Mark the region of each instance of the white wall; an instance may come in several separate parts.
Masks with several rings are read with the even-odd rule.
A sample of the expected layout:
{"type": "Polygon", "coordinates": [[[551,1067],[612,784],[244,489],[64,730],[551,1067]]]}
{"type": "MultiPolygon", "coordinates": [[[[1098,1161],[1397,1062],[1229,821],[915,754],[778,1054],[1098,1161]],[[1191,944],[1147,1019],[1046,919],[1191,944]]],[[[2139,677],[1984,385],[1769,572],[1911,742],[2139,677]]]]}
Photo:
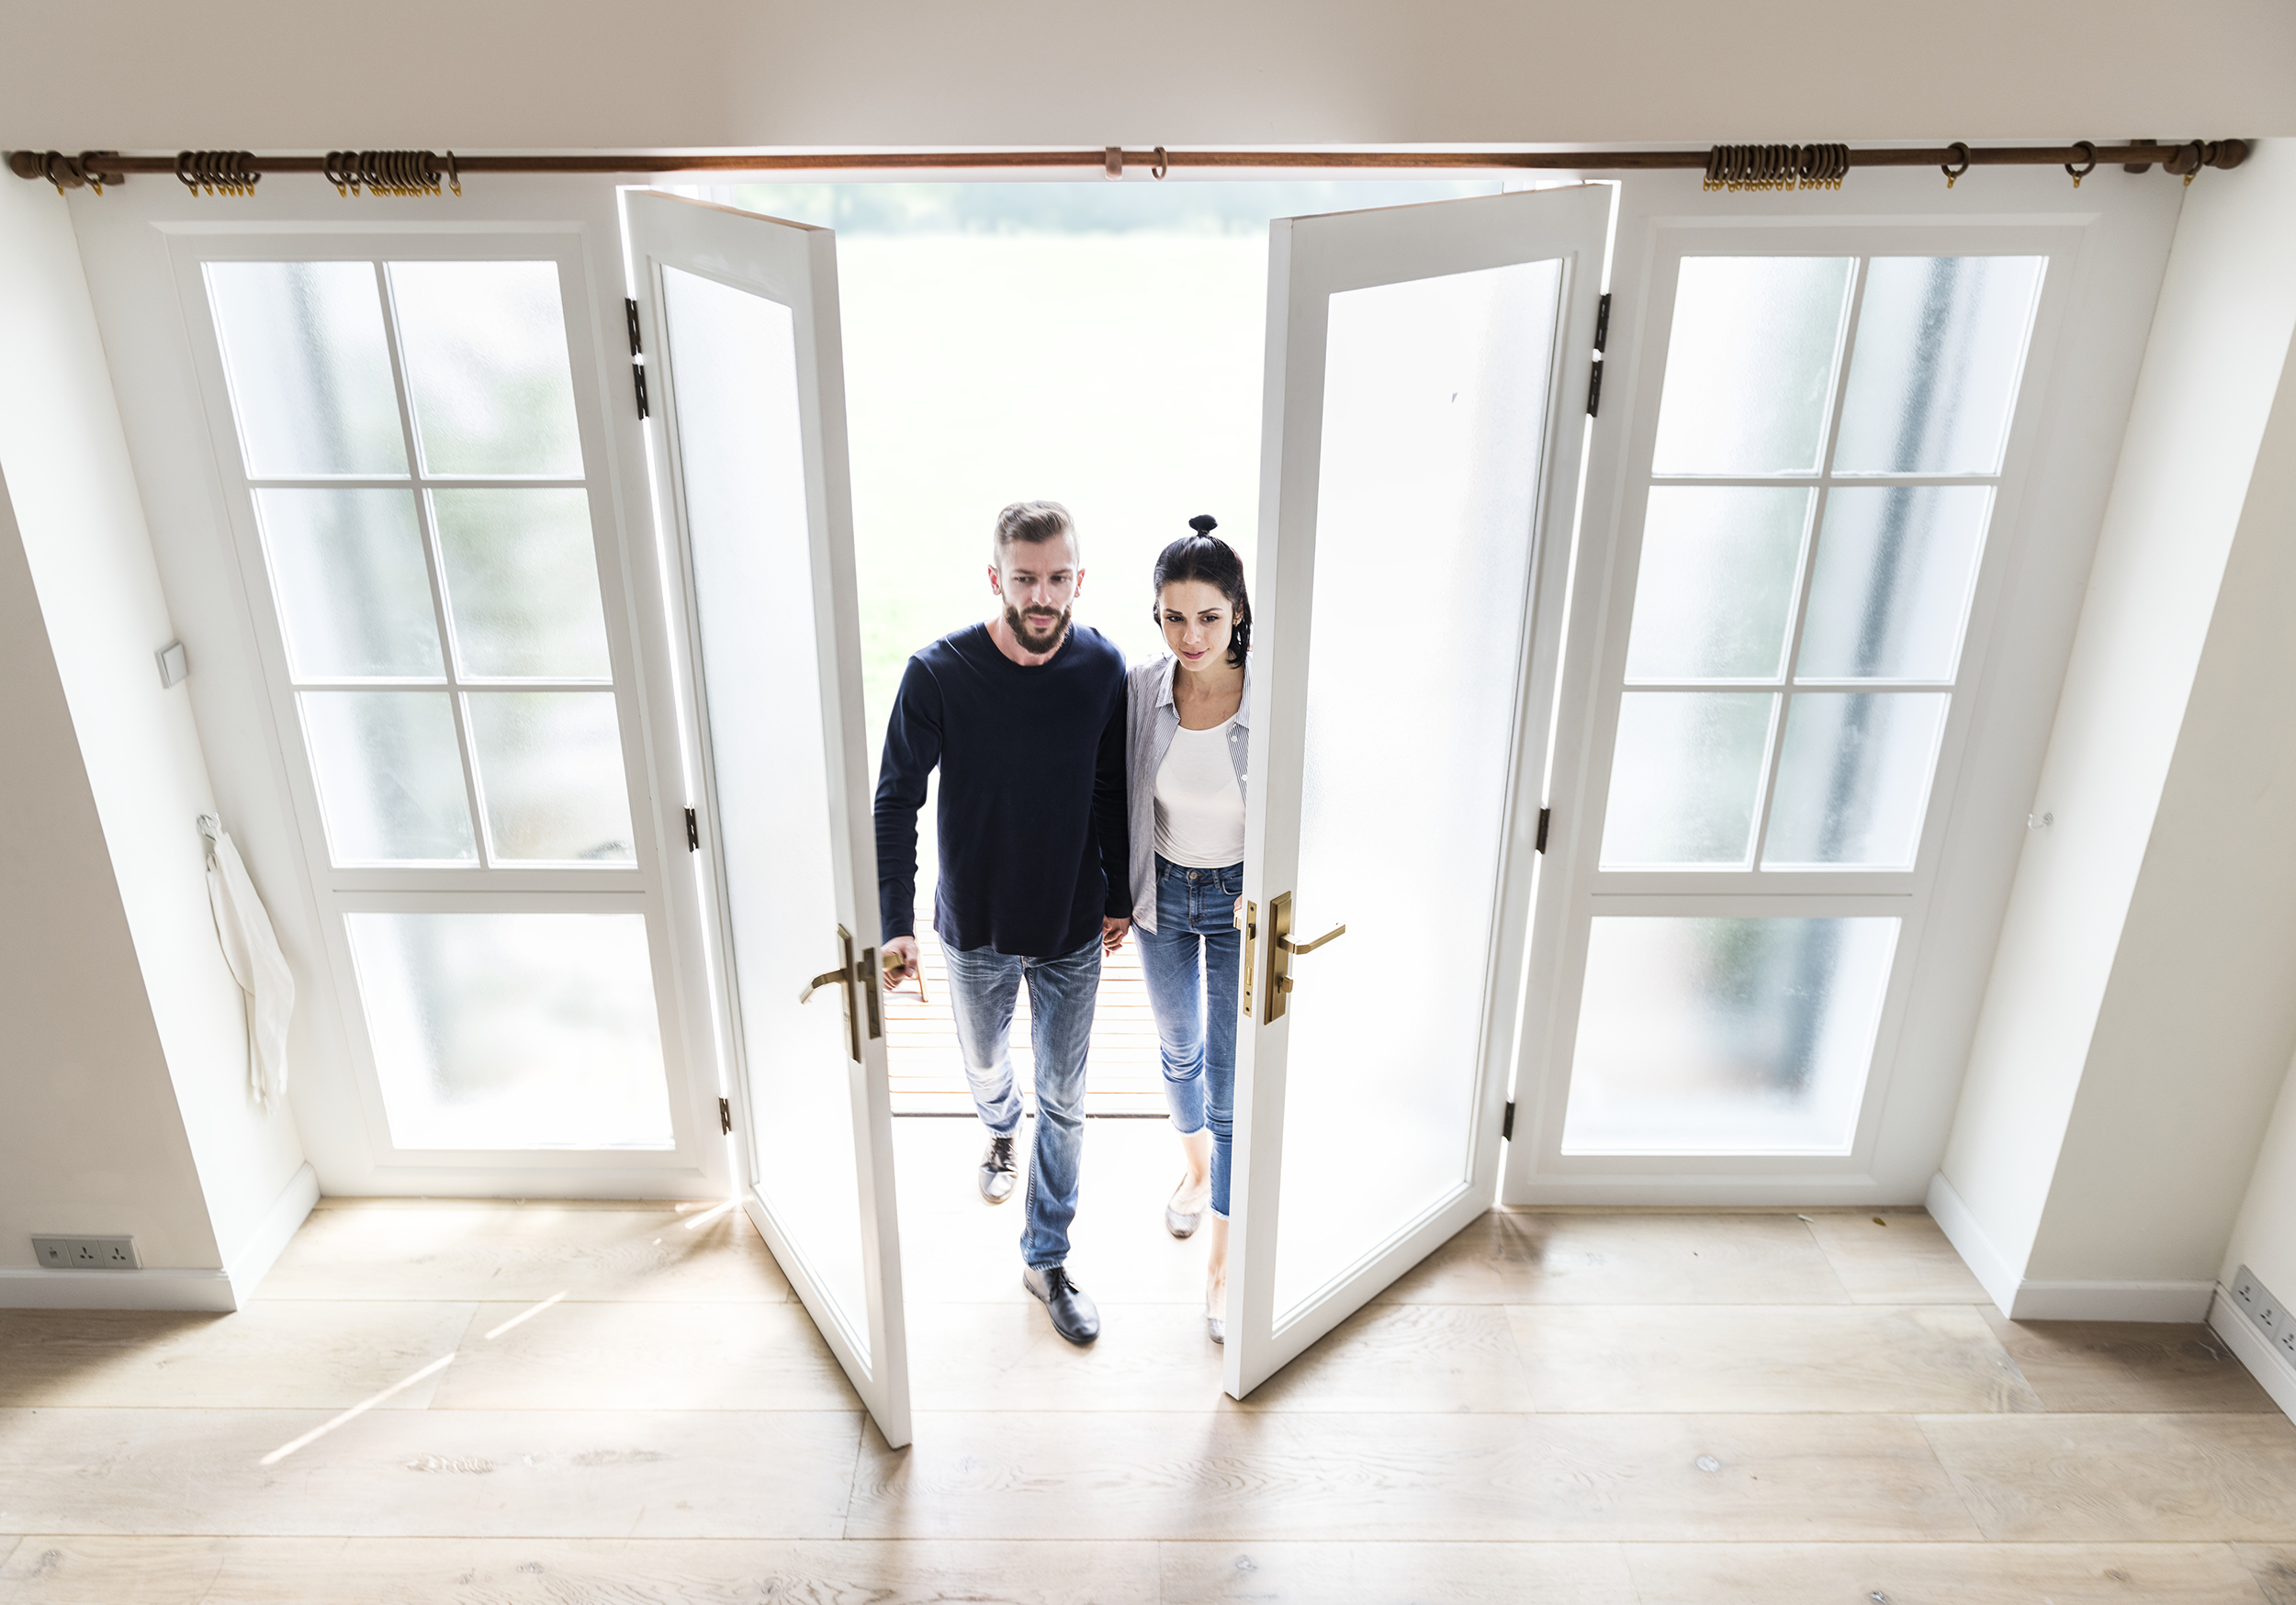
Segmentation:
{"type": "Polygon", "coordinates": [[[0,472],[0,1019],[7,1022],[0,1044],[0,1308],[17,1302],[17,1283],[58,1274],[37,1269],[28,1234],[75,1231],[135,1234],[147,1265],[216,1270],[222,1265],[137,962],[135,949],[8,493],[13,488],[0,472]]]}
{"type": "Polygon", "coordinates": [[[2269,900],[2296,894],[2295,798],[2284,778],[2287,687],[2258,677],[2292,595],[2284,549],[2289,448],[2260,451],[2279,393],[2296,317],[2296,149],[2278,140],[2219,183],[2194,186],[2180,219],[2034,807],[2055,820],[2026,841],[1946,1158],[1939,1212],[1997,1298],[2022,1313],[2104,1313],[2104,1306],[2051,1305],[2023,1283],[2152,1285],[2198,1319],[2291,1028],[2277,979],[2296,971],[2296,926],[2269,900]]]}
{"type": "Polygon", "coordinates": [[[672,0],[645,8],[601,0],[405,0],[379,25],[279,0],[243,0],[210,28],[152,0],[118,0],[92,40],[84,11],[69,6],[15,6],[0,66],[0,144],[51,147],[307,149],[370,146],[550,149],[801,144],[1053,144],[1367,141],[1661,141],[1807,140],[2213,137],[2296,133],[2296,10],[2280,0],[2203,0],[2171,13],[2136,0],[1997,6],[1968,15],[1794,0],[1736,14],[1690,0],[1615,0],[1602,6],[1514,0],[1176,0],[1143,9],[1011,0],[962,6],[925,0],[672,0]]]}
{"type": "MultiPolygon", "coordinates": [[[[53,192],[23,184],[0,185],[0,348],[9,353],[6,385],[0,385],[0,462],[106,851],[114,897],[133,943],[138,1000],[115,1005],[150,1019],[203,1185],[210,1248],[219,1244],[224,1266],[237,1266],[304,1163],[291,1116],[259,1111],[249,1095],[242,996],[219,955],[208,899],[197,816],[216,805],[186,688],[163,689],[152,654],[174,636],[68,211],[53,192]]],[[[109,1134],[97,1126],[80,1138],[61,1131],[54,1163],[106,1164],[109,1134]]],[[[0,1252],[29,1259],[28,1248],[11,1241],[0,1252]]]]}

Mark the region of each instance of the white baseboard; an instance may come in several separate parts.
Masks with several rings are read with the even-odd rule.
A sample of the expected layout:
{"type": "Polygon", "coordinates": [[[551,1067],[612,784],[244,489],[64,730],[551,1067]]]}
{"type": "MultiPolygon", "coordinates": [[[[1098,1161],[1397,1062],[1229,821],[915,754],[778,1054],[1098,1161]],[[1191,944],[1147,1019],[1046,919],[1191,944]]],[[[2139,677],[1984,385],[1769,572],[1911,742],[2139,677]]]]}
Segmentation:
{"type": "Polygon", "coordinates": [[[2220,1286],[2213,1291],[2207,1322],[2248,1369],[2285,1414],[2296,1420],[2296,1363],[2290,1362],[2230,1300],[2220,1286]]]}
{"type": "Polygon", "coordinates": [[[1933,1176],[1925,1199],[1928,1211],[2002,1313],[2012,1318],[2020,1279],[2020,1268],[2011,1264],[1978,1223],[1975,1215],[1941,1172],[1933,1176]]]}
{"type": "Polygon", "coordinates": [[[305,1220],[321,1195],[314,1168],[305,1162],[271,1205],[251,1236],[228,1258],[227,1274],[235,1299],[234,1308],[246,1302],[305,1220]]]}
{"type": "Polygon", "coordinates": [[[2215,1284],[2210,1281],[2028,1280],[1986,1232],[1973,1211],[1941,1172],[1932,1178],[1926,1198],[1928,1210],[2005,1317],[2020,1320],[2074,1320],[2191,1323],[2205,1319],[2215,1284]]]}
{"type": "Polygon", "coordinates": [[[301,1225],[320,1196],[315,1170],[305,1162],[266,1211],[250,1236],[231,1256],[227,1269],[147,1268],[132,1271],[81,1271],[0,1268],[0,1308],[113,1309],[233,1312],[244,1304],[301,1225]]]}
{"type": "Polygon", "coordinates": [[[2196,1323],[2205,1319],[2215,1285],[2212,1282],[2155,1281],[2027,1280],[2020,1282],[2009,1314],[2011,1319],[2196,1323]]]}
{"type": "Polygon", "coordinates": [[[0,1268],[0,1308],[69,1309],[125,1309],[231,1312],[238,1308],[230,1278],[221,1269],[144,1269],[130,1271],[87,1271],[0,1268]]]}

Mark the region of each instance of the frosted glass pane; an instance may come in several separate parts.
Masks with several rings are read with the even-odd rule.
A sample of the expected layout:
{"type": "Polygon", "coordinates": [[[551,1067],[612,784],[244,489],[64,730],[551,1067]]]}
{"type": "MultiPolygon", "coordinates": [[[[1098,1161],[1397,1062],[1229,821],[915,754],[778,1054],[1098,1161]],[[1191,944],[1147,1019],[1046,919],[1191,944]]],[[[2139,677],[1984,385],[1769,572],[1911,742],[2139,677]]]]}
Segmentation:
{"type": "Polygon", "coordinates": [[[1795,671],[1801,679],[1952,679],[1993,498],[1988,486],[1902,488],[1836,488],[1828,498],[1795,671]]]}
{"type": "Polygon", "coordinates": [[[411,491],[378,489],[261,489],[254,495],[292,675],[295,679],[381,678],[444,679],[428,571],[411,491]]]}
{"type": "Polygon", "coordinates": [[[586,490],[572,488],[439,490],[433,497],[460,671],[477,678],[611,679],[611,671],[586,490]]]}
{"type": "Polygon", "coordinates": [[[2044,260],[2037,257],[1875,257],[1869,264],[1834,464],[1836,473],[1990,474],[1998,469],[2044,260]]]}
{"type": "Polygon", "coordinates": [[[1604,868],[1638,868],[1669,865],[1742,866],[1747,860],[1775,695],[1765,693],[1631,692],[1624,694],[1606,812],[1602,860],[1604,868]]]}
{"type": "Polygon", "coordinates": [[[1895,918],[1718,918],[1598,916],[1593,922],[1561,1149],[1564,1153],[1625,1154],[1842,1153],[1851,1148],[1899,924],[1895,918]]]}
{"type": "Polygon", "coordinates": [[[638,914],[554,913],[418,914],[353,913],[344,916],[392,1141],[410,1149],[670,1149],[673,1140],[645,917],[638,914]]]}
{"type": "Polygon", "coordinates": [[[1804,864],[1885,869],[1911,869],[1949,698],[1945,693],[1896,694],[1802,692],[1791,699],[1764,860],[1765,868],[1804,864]]]}
{"type": "Polygon", "coordinates": [[[298,697],[332,860],[338,864],[412,861],[475,862],[477,856],[449,693],[443,691],[304,691],[298,697]]]}
{"type": "Polygon", "coordinates": [[[1528,587],[1560,266],[1542,262],[1334,294],[1331,298],[1323,405],[1295,926],[1307,937],[1345,921],[1348,935],[1299,962],[1288,1016],[1289,1078],[1283,1139],[1283,1208],[1274,1275],[1277,1320],[1373,1252],[1466,1181],[1480,1053],[1483,938],[1491,927],[1515,731],[1528,587]],[[1394,657],[1400,532],[1407,532],[1410,589],[1443,600],[1441,627],[1412,631],[1407,673],[1394,657]],[[1439,859],[1414,871],[1398,822],[1412,843],[1440,844],[1439,859]],[[1450,1007],[1426,1006],[1435,977],[1450,1007]]]}
{"type": "Polygon", "coordinates": [[[1812,492],[1801,489],[1657,487],[1649,495],[1626,675],[1632,679],[1775,679],[1782,675],[1799,552],[1812,492]]]}
{"type": "MultiPolygon", "coordinates": [[[[783,305],[672,268],[664,268],[665,302],[717,811],[757,1187],[855,1342],[867,1352],[867,1317],[851,1090],[853,1075],[836,989],[796,1002],[806,980],[840,961],[816,640],[793,313],[783,305]]],[[[873,947],[878,934],[871,913],[856,944],[873,947]]]]}
{"type": "Polygon", "coordinates": [[[1815,472],[1818,466],[1853,258],[1750,257],[1691,257],[1682,260],[1653,461],[1657,474],[1741,475],[1815,472]]]}
{"type": "Polygon", "coordinates": [[[373,264],[361,262],[265,263],[219,262],[206,264],[206,273],[250,477],[327,475],[404,475],[408,464],[373,264]]]}
{"type": "Polygon", "coordinates": [[[392,263],[389,270],[418,438],[427,472],[443,475],[522,475],[580,478],[582,468],[557,267],[553,262],[464,262],[392,263]]]}
{"type": "Polygon", "coordinates": [[[490,856],[498,861],[633,862],[631,814],[613,695],[609,691],[480,691],[466,697],[478,762],[490,856]]]}

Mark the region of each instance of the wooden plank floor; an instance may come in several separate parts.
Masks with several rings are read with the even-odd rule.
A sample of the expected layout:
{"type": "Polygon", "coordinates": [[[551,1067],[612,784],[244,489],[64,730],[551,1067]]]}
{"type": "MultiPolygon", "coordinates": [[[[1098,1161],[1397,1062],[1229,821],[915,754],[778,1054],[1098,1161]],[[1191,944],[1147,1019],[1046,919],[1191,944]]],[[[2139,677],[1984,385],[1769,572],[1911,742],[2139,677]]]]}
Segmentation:
{"type": "Polygon", "coordinates": [[[906,1119],[895,1127],[916,1397],[916,1443],[888,1452],[744,1218],[692,1206],[329,1201],[315,1212],[249,1308],[234,1316],[0,1311],[0,1605],[383,1605],[387,1602],[1100,1601],[1635,1605],[2296,1605],[2296,1431],[2204,1328],[2004,1322],[1922,1213],[1492,1213],[1243,1404],[1223,1398],[1196,1306],[1204,1251],[1160,1229],[1177,1145],[1152,1121],[1093,1121],[1072,1269],[1101,1303],[1107,1332],[1088,1352],[1061,1344],[1018,1285],[1018,1208],[986,1209],[971,1193],[978,1128],[962,1120],[906,1119]]]}
{"type": "MultiPolygon", "coordinates": [[[[896,1115],[971,1115],[974,1108],[962,1067],[949,997],[945,958],[935,933],[927,928],[918,934],[926,984],[924,1002],[912,983],[887,994],[886,1019],[889,1075],[896,1115]]],[[[1141,966],[1136,938],[1105,960],[1088,1053],[1086,1105],[1090,1114],[1162,1116],[1166,1110],[1158,1044],[1141,966]]],[[[1015,1072],[1024,1095],[1033,1096],[1028,992],[1020,988],[1011,1038],[1015,1072]]]]}

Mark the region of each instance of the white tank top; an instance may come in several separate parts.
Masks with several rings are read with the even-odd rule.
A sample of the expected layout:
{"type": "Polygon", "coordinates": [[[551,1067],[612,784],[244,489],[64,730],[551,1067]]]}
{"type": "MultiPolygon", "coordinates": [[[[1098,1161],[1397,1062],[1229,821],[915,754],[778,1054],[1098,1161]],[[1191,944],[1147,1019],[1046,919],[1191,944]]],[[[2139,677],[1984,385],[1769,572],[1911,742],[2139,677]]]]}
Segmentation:
{"type": "Polygon", "coordinates": [[[1157,772],[1154,789],[1155,850],[1172,863],[1189,868],[1221,868],[1242,862],[1244,846],[1244,805],[1229,749],[1229,736],[1234,716],[1213,728],[1199,731],[1178,727],[1157,772]]]}

